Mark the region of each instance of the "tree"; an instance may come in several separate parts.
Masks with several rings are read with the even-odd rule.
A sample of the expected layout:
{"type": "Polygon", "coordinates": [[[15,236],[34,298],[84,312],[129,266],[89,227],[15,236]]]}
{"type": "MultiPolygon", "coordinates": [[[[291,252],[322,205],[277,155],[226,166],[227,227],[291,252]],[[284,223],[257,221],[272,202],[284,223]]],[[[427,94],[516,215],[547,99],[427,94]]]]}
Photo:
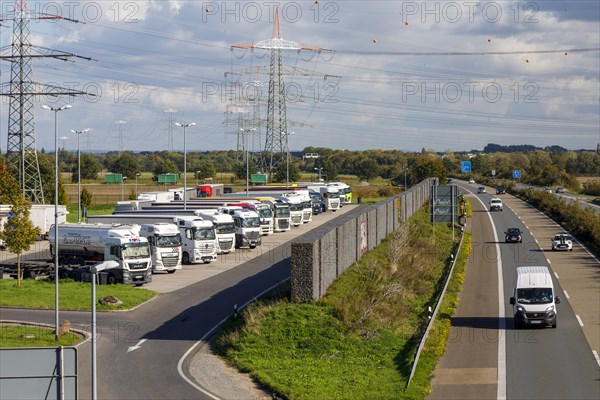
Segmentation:
{"type": "Polygon", "coordinates": [[[273,178],[274,182],[280,182],[285,183],[287,179],[287,181],[292,182],[300,180],[300,170],[297,164],[290,162],[288,171],[288,166],[286,162],[281,162],[276,166],[273,178]]]}
{"type": "MultiPolygon", "coordinates": [[[[118,173],[131,178],[135,177],[135,173],[141,172],[140,164],[137,158],[133,154],[129,153],[123,153],[115,159],[110,168],[111,172],[118,173]]],[[[170,171],[175,173],[176,171],[170,171]]]]}
{"type": "Polygon", "coordinates": [[[91,192],[90,192],[84,187],[81,192],[81,203],[82,207],[84,207],[88,208],[91,206],[93,197],[91,192]]]}
{"type": "Polygon", "coordinates": [[[30,248],[40,234],[40,228],[34,226],[30,218],[30,213],[31,203],[21,196],[18,183],[7,171],[5,162],[0,165],[0,186],[3,190],[0,196],[0,202],[12,205],[9,217],[0,232],[0,237],[5,243],[6,248],[11,252],[17,255],[17,286],[20,286],[21,267],[20,266],[22,253],[30,248]]]}
{"type": "Polygon", "coordinates": [[[362,158],[356,162],[354,169],[357,176],[362,180],[369,180],[374,178],[379,175],[379,166],[376,160],[372,158],[362,158]]]}
{"type": "Polygon", "coordinates": [[[416,182],[420,182],[427,178],[438,177],[440,184],[445,184],[447,179],[447,171],[439,158],[433,155],[427,154],[420,154],[411,164],[410,168],[411,178],[416,182]]]}
{"type": "MultiPolygon", "coordinates": [[[[96,180],[98,177],[98,173],[102,171],[102,166],[95,157],[89,154],[81,154],[80,158],[81,160],[80,171],[81,169],[81,180],[85,179],[96,180]]],[[[78,169],[77,162],[75,162],[71,169],[71,182],[76,183],[78,182],[78,169]]]]}

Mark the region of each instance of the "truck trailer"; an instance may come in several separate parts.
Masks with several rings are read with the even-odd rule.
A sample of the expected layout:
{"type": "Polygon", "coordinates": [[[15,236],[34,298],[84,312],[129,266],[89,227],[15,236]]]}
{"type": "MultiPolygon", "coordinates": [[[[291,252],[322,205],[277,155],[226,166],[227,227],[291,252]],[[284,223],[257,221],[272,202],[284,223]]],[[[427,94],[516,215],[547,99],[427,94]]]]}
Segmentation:
{"type": "MultiPolygon", "coordinates": [[[[133,284],[139,286],[152,281],[152,263],[150,249],[147,239],[138,235],[137,227],[119,225],[78,223],[58,224],[58,265],[63,266],[70,266],[74,265],[83,266],[113,260],[118,262],[118,266],[105,271],[108,275],[108,283],[118,283],[133,284]]],[[[50,250],[53,257],[55,256],[55,250],[54,226],[49,231],[50,250]]]]}

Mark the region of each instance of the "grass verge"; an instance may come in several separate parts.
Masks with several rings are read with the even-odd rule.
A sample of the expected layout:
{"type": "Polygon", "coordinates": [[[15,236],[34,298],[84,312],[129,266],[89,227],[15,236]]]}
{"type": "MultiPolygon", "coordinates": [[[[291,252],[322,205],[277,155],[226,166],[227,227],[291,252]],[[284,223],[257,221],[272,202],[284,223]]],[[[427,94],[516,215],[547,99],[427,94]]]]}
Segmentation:
{"type": "Polygon", "coordinates": [[[83,336],[75,332],[69,332],[60,336],[58,342],[55,341],[54,329],[42,326],[24,325],[12,325],[4,324],[0,326],[0,348],[23,347],[48,347],[71,346],[83,340],[83,336]]]}
{"type": "MultiPolygon", "coordinates": [[[[0,306],[5,306],[42,309],[55,309],[55,287],[54,282],[43,280],[25,279],[21,281],[21,286],[17,288],[17,280],[0,280],[0,306]]],[[[117,306],[107,306],[97,303],[97,310],[108,310],[129,309],[148,300],[158,293],[150,290],[137,288],[123,284],[115,285],[96,285],[96,296],[97,300],[107,296],[114,296],[124,304],[117,306]]],[[[67,279],[59,281],[59,306],[61,310],[91,310],[91,283],[77,282],[67,279]]]]}
{"type": "Polygon", "coordinates": [[[443,277],[450,264],[449,255],[454,245],[451,238],[451,229],[445,224],[436,224],[434,230],[429,222],[427,208],[423,209],[336,280],[325,298],[311,303],[293,304],[286,299],[269,299],[250,305],[237,320],[230,320],[212,340],[214,349],[242,371],[249,372],[260,383],[279,396],[288,399],[374,399],[420,398],[425,389],[405,390],[419,337],[428,319],[427,306],[433,304],[443,286],[443,277]]]}

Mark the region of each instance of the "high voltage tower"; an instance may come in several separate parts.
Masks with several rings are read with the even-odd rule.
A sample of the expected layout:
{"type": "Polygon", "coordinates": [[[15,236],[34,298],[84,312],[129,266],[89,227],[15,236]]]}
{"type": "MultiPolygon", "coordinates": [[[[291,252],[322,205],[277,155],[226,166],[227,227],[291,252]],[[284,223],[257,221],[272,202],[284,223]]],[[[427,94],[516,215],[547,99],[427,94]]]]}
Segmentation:
{"type": "MultiPolygon", "coordinates": [[[[284,68],[282,60],[283,50],[294,50],[298,52],[303,50],[317,52],[332,51],[317,47],[303,45],[295,42],[284,40],[281,35],[280,22],[278,8],[276,8],[272,38],[267,40],[251,43],[232,45],[230,49],[262,49],[271,50],[269,66],[254,67],[248,70],[228,73],[233,75],[250,74],[269,74],[269,85],[267,106],[266,133],[264,151],[269,160],[266,160],[266,166],[270,173],[281,161],[285,162],[286,155],[289,150],[288,141],[288,125],[286,107],[286,97],[284,75],[309,76],[321,76],[325,79],[333,75],[320,74],[298,68],[284,68]]],[[[241,130],[248,126],[240,126],[241,130]]],[[[238,135],[238,148],[240,140],[238,135]]]]}
{"type": "Polygon", "coordinates": [[[32,45],[29,24],[31,20],[63,20],[78,23],[79,21],[56,15],[29,11],[28,0],[16,0],[14,8],[5,15],[0,16],[0,26],[7,21],[13,21],[13,37],[12,44],[0,49],[0,60],[11,62],[11,81],[0,86],[0,95],[9,97],[8,133],[7,138],[7,160],[10,168],[18,179],[23,195],[34,203],[44,203],[44,198],[36,148],[36,139],[34,113],[34,97],[43,95],[52,96],[89,94],[84,92],[33,81],[32,59],[41,58],[50,58],[67,61],[73,58],[92,59],[72,54],[32,45]]]}

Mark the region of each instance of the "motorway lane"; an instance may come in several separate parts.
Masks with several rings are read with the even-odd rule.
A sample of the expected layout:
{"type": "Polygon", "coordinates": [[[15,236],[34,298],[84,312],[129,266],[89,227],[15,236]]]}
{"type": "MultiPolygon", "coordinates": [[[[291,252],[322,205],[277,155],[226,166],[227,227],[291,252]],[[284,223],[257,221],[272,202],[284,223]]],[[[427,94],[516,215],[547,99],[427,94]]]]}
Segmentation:
{"type": "MultiPolygon", "coordinates": [[[[600,369],[567,298],[561,296],[563,302],[557,306],[558,312],[558,329],[531,329],[515,330],[512,320],[512,307],[508,303],[514,287],[516,267],[539,265],[551,267],[545,254],[529,231],[528,226],[507,207],[512,201],[505,195],[505,211],[491,213],[500,242],[503,278],[504,282],[504,297],[506,301],[506,395],[508,399],[600,399],[600,369]],[[512,243],[503,243],[504,232],[510,227],[518,227],[525,231],[522,244],[512,243]]],[[[526,221],[535,223],[542,230],[554,232],[558,227],[545,217],[539,221],[532,217],[526,221]]],[[[557,294],[563,293],[556,275],[553,280],[557,294]]],[[[492,195],[478,195],[486,203],[492,195]]]]}
{"type": "MultiPolygon", "coordinates": [[[[197,274],[201,269],[210,269],[211,265],[184,266],[192,273],[179,283],[181,289],[177,290],[167,280],[184,271],[179,271],[173,275],[157,276],[165,285],[154,285],[155,290],[162,288],[164,293],[157,299],[129,312],[98,313],[97,321],[101,334],[98,341],[98,394],[101,399],[176,399],[197,399],[210,398],[192,387],[178,374],[177,365],[182,356],[209,330],[232,313],[235,304],[240,306],[268,288],[290,277],[289,261],[291,246],[287,240],[297,236],[349,211],[356,206],[347,206],[337,212],[316,216],[313,222],[302,226],[288,233],[271,235],[267,241],[272,244],[252,254],[259,256],[240,265],[228,265],[234,259],[230,257],[224,265],[217,267],[220,273],[207,275],[197,274]],[[139,344],[138,348],[127,351],[139,344]]],[[[82,344],[79,353],[79,395],[83,400],[91,397],[90,345],[82,344]]],[[[54,311],[0,309],[2,319],[37,321],[53,325],[54,311]]],[[[90,312],[61,312],[60,320],[69,319],[75,327],[89,328],[90,312]]]]}
{"type": "Polygon", "coordinates": [[[490,221],[486,214],[486,210],[472,196],[468,196],[473,208],[473,217],[468,222],[467,229],[475,233],[472,243],[473,250],[467,262],[464,285],[459,299],[460,304],[451,321],[451,328],[445,354],[441,358],[432,380],[432,392],[428,399],[495,399],[497,395],[498,355],[498,345],[497,341],[499,325],[498,314],[498,276],[496,264],[496,247],[490,221]]]}

